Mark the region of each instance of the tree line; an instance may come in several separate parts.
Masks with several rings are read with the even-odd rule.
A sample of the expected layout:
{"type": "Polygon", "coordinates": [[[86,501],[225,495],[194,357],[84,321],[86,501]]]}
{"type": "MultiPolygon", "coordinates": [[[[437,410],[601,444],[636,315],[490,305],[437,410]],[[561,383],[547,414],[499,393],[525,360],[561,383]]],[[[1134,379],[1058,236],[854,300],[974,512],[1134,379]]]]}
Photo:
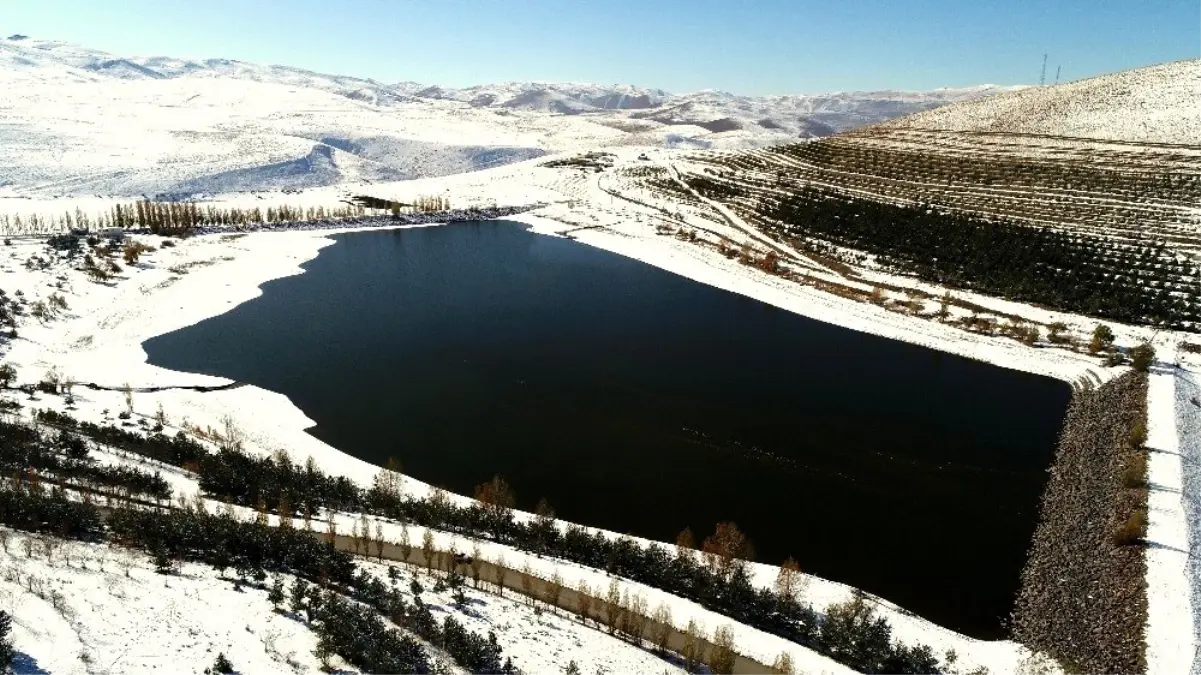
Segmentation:
{"type": "Polygon", "coordinates": [[[511,660],[501,661],[502,653],[495,635],[480,637],[449,616],[439,623],[421,603],[405,603],[397,592],[389,592],[377,578],[355,567],[353,556],[301,529],[267,527],[265,521],[242,522],[228,512],[216,514],[188,506],[161,511],[119,505],[102,520],[95,504],[71,500],[60,487],[47,492],[27,483],[0,488],[0,523],[23,530],[92,541],[107,541],[149,553],[161,573],[169,573],[183,560],[208,564],[221,573],[232,568],[240,579],[253,579],[262,584],[269,573],[288,573],[311,584],[306,600],[293,601],[309,615],[309,623],[318,636],[318,657],[326,661],[335,653],[367,672],[430,673],[430,658],[421,643],[389,626],[388,622],[415,633],[446,651],[460,666],[479,673],[515,673],[511,660]]]}
{"type": "MultiPolygon", "coordinates": [[[[174,456],[174,460],[197,472],[202,490],[216,499],[279,514],[286,523],[299,516],[307,521],[321,510],[359,512],[504,544],[523,550],[574,562],[664,590],[739,621],[822,653],[863,672],[939,672],[938,660],[927,645],[909,646],[893,640],[887,620],[871,612],[867,605],[849,621],[830,621],[791,593],[755,587],[739,554],[746,552],[733,526],[721,526],[698,552],[688,545],[677,546],[674,556],[667,548],[654,544],[643,546],[626,537],[611,538],[576,525],[559,530],[549,508],[541,508],[539,516],[527,522],[514,519],[512,490],[499,477],[477,489],[477,501],[467,506],[456,505],[439,489],[426,499],[403,494],[385,469],[372,487],[364,489],[343,477],[333,478],[317,470],[311,460],[301,467],[281,452],[271,457],[254,457],[229,443],[213,454],[195,444],[204,455],[194,460],[192,450],[174,456]]],[[[172,454],[161,450],[164,437],[139,443],[132,432],[67,421],[62,414],[39,411],[38,418],[53,418],[58,424],[119,441],[130,452],[149,447],[157,460],[172,454]]],[[[171,445],[191,448],[194,441],[176,441],[171,445]]]]}

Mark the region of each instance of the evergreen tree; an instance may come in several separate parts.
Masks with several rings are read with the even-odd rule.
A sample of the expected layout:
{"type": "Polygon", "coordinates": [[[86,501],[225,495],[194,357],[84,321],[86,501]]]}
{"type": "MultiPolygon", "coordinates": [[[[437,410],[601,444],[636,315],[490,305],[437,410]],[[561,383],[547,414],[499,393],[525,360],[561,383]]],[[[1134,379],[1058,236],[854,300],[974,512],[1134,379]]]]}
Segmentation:
{"type": "Polygon", "coordinates": [[[5,610],[0,610],[0,673],[7,672],[13,662],[15,655],[10,636],[11,626],[11,617],[5,610]]]}
{"type": "Polygon", "coordinates": [[[305,601],[308,594],[308,585],[301,577],[296,577],[291,588],[291,607],[292,611],[299,613],[303,611],[306,605],[305,601]]]}
{"type": "Polygon", "coordinates": [[[276,576],[268,594],[268,599],[272,604],[277,612],[282,611],[282,606],[285,600],[285,596],[282,578],[276,576]]]}
{"type": "Polygon", "coordinates": [[[235,671],[232,664],[223,652],[219,652],[214,664],[211,668],[206,670],[206,673],[210,673],[214,675],[232,675],[235,671]]]}

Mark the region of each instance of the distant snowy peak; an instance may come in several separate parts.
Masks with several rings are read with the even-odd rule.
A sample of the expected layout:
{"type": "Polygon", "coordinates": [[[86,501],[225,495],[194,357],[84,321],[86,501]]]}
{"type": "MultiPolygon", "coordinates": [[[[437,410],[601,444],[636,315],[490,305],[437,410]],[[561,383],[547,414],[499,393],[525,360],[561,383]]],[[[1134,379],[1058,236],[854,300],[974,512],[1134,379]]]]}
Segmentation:
{"type": "Polygon", "coordinates": [[[495,107],[567,114],[575,114],[598,111],[643,109],[659,106],[672,95],[662,90],[637,87],[630,85],[606,85],[540,82],[518,82],[472,86],[464,88],[451,88],[436,86],[426,86],[410,82],[393,85],[399,91],[419,97],[459,101],[477,107],[495,107]]]}
{"type": "Polygon", "coordinates": [[[76,80],[90,77],[129,80],[148,80],[193,77],[224,78],[322,90],[356,100],[379,105],[413,100],[389,86],[367,79],[348,76],[329,75],[287,66],[257,64],[227,59],[190,60],[160,56],[146,57],[121,57],[105,52],[63,42],[36,40],[25,37],[14,36],[7,39],[0,39],[0,66],[11,77],[17,70],[25,69],[24,75],[36,75],[39,70],[47,76],[61,75],[64,68],[74,71],[76,80]]]}

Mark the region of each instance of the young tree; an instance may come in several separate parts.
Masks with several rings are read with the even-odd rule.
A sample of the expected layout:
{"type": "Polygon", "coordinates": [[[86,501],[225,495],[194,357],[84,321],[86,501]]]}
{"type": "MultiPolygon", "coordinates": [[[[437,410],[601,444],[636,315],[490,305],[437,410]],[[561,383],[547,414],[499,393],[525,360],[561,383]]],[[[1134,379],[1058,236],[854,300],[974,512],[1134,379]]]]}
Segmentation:
{"type": "Polygon", "coordinates": [[[726,578],[732,573],[735,566],[753,558],[753,550],[749,541],[733,522],[718,523],[714,534],[707,538],[702,545],[702,550],[709,565],[716,572],[726,578]]]}
{"type": "Polygon", "coordinates": [[[382,563],[382,555],[385,543],[383,534],[382,525],[378,520],[375,526],[375,536],[374,543],[378,561],[382,563]]]}
{"type": "Polygon", "coordinates": [[[475,489],[475,499],[481,502],[489,513],[495,517],[502,517],[507,516],[509,512],[515,505],[515,496],[511,488],[501,475],[496,475],[489,482],[478,485],[475,489]]]}
{"type": "Polygon", "coordinates": [[[521,570],[521,583],[523,594],[525,595],[527,603],[533,605],[536,601],[536,597],[533,590],[534,580],[533,572],[528,562],[525,562],[521,570]]]}
{"type": "Polygon", "coordinates": [[[278,613],[282,612],[282,607],[285,600],[285,596],[282,578],[276,576],[268,593],[268,599],[274,607],[274,611],[278,613]]]}
{"type": "Polygon", "coordinates": [[[299,614],[305,609],[306,603],[305,601],[309,594],[308,585],[302,578],[296,577],[291,587],[290,600],[290,606],[293,611],[299,614]]]}
{"type": "Polygon", "coordinates": [[[668,645],[668,641],[673,628],[671,620],[670,608],[662,601],[656,608],[652,617],[651,638],[656,650],[661,654],[666,653],[668,645]]]}
{"type": "Polygon", "coordinates": [[[794,669],[791,654],[787,651],[783,651],[775,659],[771,667],[772,671],[777,675],[794,675],[794,669]]]}
{"type": "Polygon", "coordinates": [[[1096,354],[1111,347],[1115,338],[1111,328],[1104,324],[1097,324],[1093,332],[1089,347],[1089,353],[1096,354]]]}
{"type": "Polygon", "coordinates": [[[0,388],[8,389],[16,379],[17,375],[16,370],[11,364],[7,363],[0,365],[0,388]]]}
{"type": "Polygon", "coordinates": [[[550,607],[552,611],[557,611],[564,588],[564,584],[561,574],[556,570],[552,575],[551,579],[546,583],[544,600],[550,607]]]}
{"type": "Polygon", "coordinates": [[[590,592],[591,591],[585,579],[581,579],[576,589],[578,604],[577,609],[582,622],[585,626],[591,617],[592,599],[590,592]]]}
{"type": "Polygon", "coordinates": [[[620,589],[617,579],[611,579],[606,596],[606,603],[604,607],[605,615],[605,621],[611,635],[616,633],[621,612],[621,600],[620,589]]]}
{"type": "Polygon", "coordinates": [[[696,548],[695,539],[693,534],[690,528],[687,527],[680,532],[676,539],[675,543],[677,555],[681,558],[690,558],[696,548]]]}
{"type": "Polygon", "coordinates": [[[232,664],[223,652],[219,652],[217,657],[211,670],[213,674],[229,675],[235,672],[234,668],[232,664]]]}
{"type": "Polygon", "coordinates": [[[408,563],[411,557],[413,547],[411,542],[407,523],[402,522],[401,527],[401,534],[399,544],[403,558],[403,562],[408,563]]]}
{"type": "Polygon", "coordinates": [[[1143,343],[1133,348],[1130,353],[1132,366],[1137,372],[1147,372],[1154,362],[1156,353],[1155,349],[1148,343],[1143,343]]]}
{"type": "Polygon", "coordinates": [[[496,583],[499,595],[503,597],[505,587],[505,582],[508,571],[503,553],[497,556],[494,566],[496,577],[496,583]]]}
{"type": "Polygon", "coordinates": [[[681,655],[684,659],[685,663],[685,670],[689,672],[695,672],[702,661],[704,648],[699,642],[702,636],[703,630],[699,624],[693,619],[689,619],[685,632],[683,645],[681,655]]]}
{"type": "Polygon", "coordinates": [[[777,594],[783,597],[794,598],[799,588],[801,579],[799,565],[791,556],[781,566],[775,583],[777,594]]]}
{"type": "Polygon", "coordinates": [[[4,610],[0,610],[0,673],[5,673],[9,671],[15,656],[15,654],[10,635],[11,627],[11,616],[4,610]]]}
{"type": "Polygon", "coordinates": [[[126,409],[131,415],[133,411],[133,391],[131,386],[127,381],[121,389],[126,406],[126,409]]]}
{"type": "Polygon", "coordinates": [[[483,562],[482,553],[478,542],[474,542],[472,551],[470,567],[473,580],[473,584],[476,589],[480,588],[481,572],[483,562]]]}
{"type": "Polygon", "coordinates": [[[1056,321],[1047,326],[1048,334],[1048,340],[1055,344],[1060,344],[1067,341],[1063,334],[1064,332],[1068,330],[1068,326],[1065,323],[1056,321]]]}
{"type": "Polygon", "coordinates": [[[717,675],[727,675],[733,673],[736,654],[734,650],[733,632],[729,625],[719,626],[715,631],[713,641],[713,648],[710,652],[708,662],[711,672],[717,675]]]}
{"type": "Polygon", "coordinates": [[[426,527],[422,541],[422,550],[427,573],[431,573],[434,560],[434,541],[432,533],[430,529],[426,527]]]}

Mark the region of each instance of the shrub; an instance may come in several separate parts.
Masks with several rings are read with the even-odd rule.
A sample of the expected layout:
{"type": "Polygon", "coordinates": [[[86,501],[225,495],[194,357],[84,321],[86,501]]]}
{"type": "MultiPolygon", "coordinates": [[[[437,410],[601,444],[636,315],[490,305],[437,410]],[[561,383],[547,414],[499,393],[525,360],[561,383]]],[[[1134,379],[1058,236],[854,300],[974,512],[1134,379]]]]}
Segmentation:
{"type": "Polygon", "coordinates": [[[1053,322],[1047,326],[1048,334],[1048,340],[1054,344],[1063,344],[1070,341],[1070,337],[1063,334],[1069,327],[1063,322],[1053,322]]]}
{"type": "Polygon", "coordinates": [[[1115,545],[1120,546],[1131,545],[1140,542],[1145,534],[1147,523],[1147,515],[1145,510],[1141,509],[1137,509],[1130,514],[1127,520],[1115,533],[1113,539],[1115,545]]]}
{"type": "Polygon", "coordinates": [[[0,365],[0,388],[8,389],[15,380],[17,376],[16,369],[10,364],[7,363],[0,365]]]}
{"type": "Polygon", "coordinates": [[[1132,489],[1139,488],[1146,486],[1147,464],[1147,458],[1145,454],[1140,453],[1134,455],[1122,475],[1122,483],[1124,487],[1132,489]]]}
{"type": "Polygon", "coordinates": [[[1096,354],[1112,346],[1114,339],[1114,335],[1111,328],[1104,324],[1097,324],[1093,332],[1089,347],[1090,353],[1096,354]]]}
{"type": "Polygon", "coordinates": [[[1148,343],[1143,343],[1133,348],[1130,353],[1131,361],[1133,368],[1140,372],[1146,372],[1154,361],[1156,352],[1154,348],[1148,343]]]}
{"type": "Polygon", "coordinates": [[[1129,437],[1129,443],[1131,447],[1140,448],[1146,443],[1147,437],[1147,433],[1145,423],[1141,421],[1137,421],[1131,429],[1129,437]]]}

